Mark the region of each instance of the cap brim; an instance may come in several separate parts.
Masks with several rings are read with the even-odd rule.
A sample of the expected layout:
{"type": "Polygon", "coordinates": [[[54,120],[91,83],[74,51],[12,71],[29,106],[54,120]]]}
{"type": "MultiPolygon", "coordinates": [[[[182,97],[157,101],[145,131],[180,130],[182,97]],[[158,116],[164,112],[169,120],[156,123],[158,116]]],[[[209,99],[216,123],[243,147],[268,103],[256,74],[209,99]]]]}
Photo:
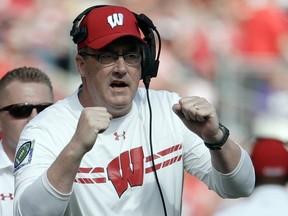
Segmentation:
{"type": "Polygon", "coordinates": [[[106,46],[110,43],[117,39],[122,38],[120,37],[125,37],[129,36],[133,37],[137,39],[142,43],[146,43],[145,42],[142,38],[137,35],[133,34],[121,33],[117,33],[115,34],[114,34],[97,39],[91,42],[86,44],[86,46],[87,46],[94,49],[100,49],[106,46]]]}

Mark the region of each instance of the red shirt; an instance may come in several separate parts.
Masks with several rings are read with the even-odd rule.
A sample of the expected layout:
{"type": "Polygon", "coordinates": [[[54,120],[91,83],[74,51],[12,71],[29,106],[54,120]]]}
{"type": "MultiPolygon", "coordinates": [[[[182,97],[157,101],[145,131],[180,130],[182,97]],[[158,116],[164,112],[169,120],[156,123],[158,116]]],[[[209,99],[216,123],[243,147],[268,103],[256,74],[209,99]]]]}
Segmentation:
{"type": "Polygon", "coordinates": [[[281,55],[278,48],[278,41],[280,37],[284,34],[288,34],[288,23],[284,14],[281,10],[277,10],[272,8],[267,8],[255,11],[254,15],[249,19],[243,22],[240,28],[241,34],[241,39],[239,48],[244,54],[253,55],[269,56],[270,55],[275,56],[279,56],[281,55]]]}

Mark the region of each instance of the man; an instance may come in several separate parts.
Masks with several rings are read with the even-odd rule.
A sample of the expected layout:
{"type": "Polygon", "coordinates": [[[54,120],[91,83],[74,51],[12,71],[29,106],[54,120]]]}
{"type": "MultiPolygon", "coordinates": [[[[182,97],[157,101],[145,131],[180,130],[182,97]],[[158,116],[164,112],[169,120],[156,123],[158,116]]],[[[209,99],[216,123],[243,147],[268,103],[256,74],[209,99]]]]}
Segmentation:
{"type": "Polygon", "coordinates": [[[98,6],[87,9],[75,19],[71,33],[78,48],[76,63],[83,83],[75,93],[47,109],[44,115],[35,118],[23,131],[19,143],[15,161],[16,190],[15,205],[15,215],[110,215],[180,215],[184,169],[192,175],[196,176],[223,197],[237,197],[251,195],[254,185],[254,170],[248,154],[229,138],[229,130],[219,124],[215,109],[205,99],[197,97],[188,97],[180,98],[177,94],[164,91],[154,91],[148,89],[150,78],[156,76],[159,53],[155,55],[154,38],[151,34],[156,29],[147,17],[134,14],[126,8],[115,6],[98,6]],[[147,89],[137,88],[141,77],[147,89]],[[143,30],[146,40],[142,39],[139,29],[143,30]]]}
{"type": "Polygon", "coordinates": [[[13,167],[14,157],[19,137],[22,130],[27,123],[40,112],[53,103],[53,89],[49,77],[39,69],[30,67],[21,67],[10,71],[5,74],[0,81],[0,130],[2,134],[2,139],[0,142],[0,216],[9,216],[13,215],[14,184],[13,167]]]}
{"type": "Polygon", "coordinates": [[[255,168],[256,178],[256,186],[252,195],[248,198],[243,199],[235,204],[227,206],[228,207],[218,211],[214,216],[229,216],[231,215],[236,216],[241,215],[252,216],[256,215],[267,216],[275,215],[279,216],[283,216],[287,215],[288,209],[288,192],[286,187],[288,179],[288,153],[285,142],[277,138],[267,136],[256,139],[254,143],[252,143],[253,147],[251,155],[252,161],[255,168]]]}

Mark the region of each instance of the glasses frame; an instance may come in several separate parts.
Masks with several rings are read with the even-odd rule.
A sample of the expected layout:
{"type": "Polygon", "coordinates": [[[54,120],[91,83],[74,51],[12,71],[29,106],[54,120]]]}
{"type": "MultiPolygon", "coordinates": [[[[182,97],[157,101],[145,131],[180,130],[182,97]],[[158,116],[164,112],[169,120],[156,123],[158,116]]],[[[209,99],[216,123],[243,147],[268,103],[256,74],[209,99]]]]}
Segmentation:
{"type": "Polygon", "coordinates": [[[8,111],[11,116],[15,118],[26,118],[30,116],[34,108],[35,109],[36,109],[38,114],[39,113],[41,112],[45,109],[53,104],[54,103],[45,103],[37,104],[23,103],[19,103],[17,104],[13,104],[0,108],[0,112],[3,111],[8,111]]]}
{"type": "Polygon", "coordinates": [[[95,53],[91,53],[81,52],[83,53],[79,53],[79,55],[84,56],[90,56],[95,58],[100,64],[109,66],[112,65],[116,64],[116,62],[119,58],[120,56],[123,57],[124,60],[127,65],[131,66],[135,66],[140,64],[142,60],[142,55],[139,53],[134,52],[130,52],[123,54],[107,53],[98,53],[100,54],[95,53]],[[135,55],[136,59],[135,58],[135,63],[127,62],[127,59],[129,55],[135,55]],[[111,56],[111,62],[113,59],[113,62],[107,63],[102,60],[101,60],[103,56],[111,56]],[[137,63],[136,61],[137,60],[137,63]]]}

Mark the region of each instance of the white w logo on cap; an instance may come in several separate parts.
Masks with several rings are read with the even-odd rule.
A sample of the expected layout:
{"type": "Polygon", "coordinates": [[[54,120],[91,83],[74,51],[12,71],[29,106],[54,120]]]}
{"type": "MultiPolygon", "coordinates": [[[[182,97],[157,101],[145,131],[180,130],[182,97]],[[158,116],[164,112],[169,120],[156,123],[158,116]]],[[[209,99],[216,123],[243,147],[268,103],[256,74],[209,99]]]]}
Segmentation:
{"type": "Polygon", "coordinates": [[[112,15],[108,16],[107,20],[111,27],[112,28],[113,28],[118,25],[123,25],[123,21],[124,17],[122,13],[115,13],[112,15]]]}

